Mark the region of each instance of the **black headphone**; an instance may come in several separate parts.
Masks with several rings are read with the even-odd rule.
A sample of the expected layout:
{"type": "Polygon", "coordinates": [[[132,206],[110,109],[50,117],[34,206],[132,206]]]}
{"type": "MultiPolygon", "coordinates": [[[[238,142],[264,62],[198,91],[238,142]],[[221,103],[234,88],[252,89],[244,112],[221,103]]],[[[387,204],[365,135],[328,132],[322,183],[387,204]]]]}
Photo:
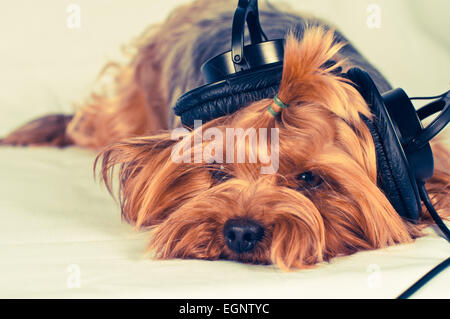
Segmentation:
{"type": "MultiPolygon", "coordinates": [[[[363,118],[372,135],[376,150],[378,178],[378,184],[398,213],[404,218],[413,223],[417,222],[421,213],[421,200],[425,203],[438,224],[445,227],[429,201],[423,184],[433,175],[434,166],[433,157],[429,142],[435,136],[450,122],[450,91],[434,99],[439,98],[417,111],[404,91],[398,88],[381,95],[368,73],[358,68],[354,68],[342,75],[352,81],[369,106],[374,120],[363,118]],[[438,112],[442,112],[424,129],[420,121],[438,112]]],[[[177,101],[174,110],[185,126],[192,127],[194,120],[208,121],[215,118],[232,113],[251,102],[261,99],[274,97],[279,88],[283,66],[284,39],[268,40],[260,25],[257,0],[240,0],[233,19],[231,50],[206,61],[201,68],[207,84],[184,94],[177,101]],[[250,33],[251,44],[244,47],[244,35],[246,22],[250,33]]]]}

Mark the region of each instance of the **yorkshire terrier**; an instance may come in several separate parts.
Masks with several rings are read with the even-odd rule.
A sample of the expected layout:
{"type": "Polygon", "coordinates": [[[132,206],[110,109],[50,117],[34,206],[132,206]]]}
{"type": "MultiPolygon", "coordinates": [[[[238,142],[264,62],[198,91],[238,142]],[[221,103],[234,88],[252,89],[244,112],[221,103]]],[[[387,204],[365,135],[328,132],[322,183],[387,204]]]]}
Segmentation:
{"type": "MultiPolygon", "coordinates": [[[[276,173],[262,174],[263,161],[230,163],[219,160],[225,155],[216,149],[210,158],[203,158],[199,161],[173,161],[173,148],[181,141],[173,139],[172,130],[181,126],[171,107],[180,95],[205,83],[200,71],[201,63],[229,49],[235,0],[198,0],[176,9],[163,23],[152,26],[139,38],[136,53],[127,65],[110,64],[105,73],[106,77],[114,76],[113,86],[99,93],[93,93],[88,102],[73,115],[51,115],[37,119],[12,132],[0,141],[1,145],[47,145],[61,147],[71,145],[100,150],[96,163],[100,165],[101,176],[110,192],[114,191],[113,180],[118,179],[118,191],[123,217],[139,229],[152,228],[149,249],[159,258],[225,259],[257,264],[274,264],[283,269],[306,268],[335,257],[412,241],[422,235],[421,230],[431,223],[425,208],[417,225],[402,219],[377,185],[377,165],[373,139],[361,116],[371,117],[368,105],[351,83],[340,77],[337,69],[345,70],[355,66],[368,72],[381,92],[391,89],[388,82],[342,35],[327,24],[317,19],[279,10],[266,3],[260,7],[261,21],[268,38],[286,38],[282,80],[277,95],[289,108],[276,110],[277,118],[266,109],[273,99],[258,100],[235,112],[202,124],[201,129],[215,128],[223,132],[228,128],[278,128],[278,160],[276,173]],[[112,170],[118,165],[118,175],[112,170]],[[329,60],[336,62],[327,66],[329,60]]],[[[443,218],[450,214],[450,155],[443,143],[432,143],[435,161],[435,174],[427,184],[427,189],[438,212],[443,218]]],[[[252,151],[247,143],[234,143],[231,152],[250,156],[252,151]]],[[[182,147],[195,157],[195,143],[185,142],[182,147]]],[[[204,149],[212,141],[202,141],[204,149]]],[[[197,130],[188,132],[192,137],[197,130]]]]}

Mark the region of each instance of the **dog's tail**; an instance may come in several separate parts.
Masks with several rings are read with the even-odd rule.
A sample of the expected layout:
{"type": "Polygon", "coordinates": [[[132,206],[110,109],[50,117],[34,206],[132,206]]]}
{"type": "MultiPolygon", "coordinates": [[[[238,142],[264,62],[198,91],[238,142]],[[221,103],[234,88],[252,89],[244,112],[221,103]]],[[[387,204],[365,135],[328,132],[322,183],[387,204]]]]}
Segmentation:
{"type": "Polygon", "coordinates": [[[74,144],[72,140],[66,135],[66,129],[73,116],[71,115],[56,114],[52,115],[48,115],[31,121],[13,131],[3,138],[0,139],[0,145],[23,146],[46,146],[65,147],[74,144]]]}

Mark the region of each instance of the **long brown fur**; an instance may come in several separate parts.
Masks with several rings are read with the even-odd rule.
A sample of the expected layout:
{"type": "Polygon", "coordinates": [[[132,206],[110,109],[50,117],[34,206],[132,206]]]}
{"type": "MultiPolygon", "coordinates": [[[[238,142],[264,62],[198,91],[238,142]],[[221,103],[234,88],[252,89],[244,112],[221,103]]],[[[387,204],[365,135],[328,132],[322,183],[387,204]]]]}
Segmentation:
{"type": "MultiPolygon", "coordinates": [[[[140,229],[152,228],[149,249],[159,258],[228,259],[251,263],[274,264],[285,270],[309,267],[337,256],[349,255],[361,250],[381,248],[396,244],[412,242],[431,221],[425,209],[419,223],[414,225],[400,217],[377,185],[376,153],[371,135],[361,116],[371,117],[368,106],[352,84],[334,72],[338,67],[348,68],[352,65],[340,54],[343,44],[333,42],[333,32],[321,27],[307,28],[300,42],[291,34],[286,41],[283,74],[278,96],[288,107],[276,118],[266,110],[272,100],[266,99],[255,102],[230,115],[213,120],[203,125],[201,129],[216,128],[223,132],[228,128],[254,128],[279,129],[279,167],[275,174],[261,175],[260,170],[264,163],[215,163],[204,159],[199,163],[176,163],[172,158],[172,150],[180,141],[172,138],[170,129],[177,125],[170,121],[168,108],[173,102],[169,93],[169,84],[173,76],[170,66],[176,57],[168,44],[181,46],[192,23],[207,17],[210,11],[216,10],[216,3],[201,0],[175,11],[164,24],[152,27],[139,40],[137,53],[128,66],[111,65],[108,70],[113,70],[115,83],[112,93],[93,94],[89,102],[77,112],[65,131],[60,129],[61,119],[53,119],[59,133],[51,139],[43,130],[49,118],[21,128],[4,138],[0,143],[7,145],[74,145],[102,150],[96,160],[103,180],[111,193],[117,191],[123,218],[140,229]],[[252,251],[238,254],[227,248],[223,232],[224,224],[234,218],[252,219],[264,227],[264,235],[252,251]],[[319,187],[309,188],[299,182],[295,176],[306,171],[313,172],[324,181],[319,187]],[[227,174],[230,179],[216,180],[211,173],[217,171],[227,174]],[[337,62],[333,66],[323,67],[331,59],[337,62]],[[118,179],[118,188],[113,184],[118,179]]],[[[431,199],[442,217],[450,216],[450,156],[442,141],[432,144],[436,163],[435,174],[427,184],[431,199]]],[[[250,149],[247,144],[235,144],[232,152],[245,154],[249,158],[250,149]]],[[[187,146],[193,155],[196,151],[194,143],[187,146]]],[[[212,141],[202,141],[202,147],[207,147],[212,141]]]]}
{"type": "MultiPolygon", "coordinates": [[[[124,218],[139,227],[154,226],[149,248],[160,258],[230,259],[254,263],[274,263],[283,269],[308,267],[336,256],[347,255],[365,249],[374,249],[400,243],[406,243],[421,235],[420,230],[430,221],[424,217],[421,224],[414,225],[402,220],[377,185],[375,150],[369,130],[362,120],[360,114],[370,117],[368,106],[352,85],[332,72],[340,63],[326,70],[320,67],[339,52],[339,46],[333,44],[331,32],[317,28],[307,31],[300,43],[293,37],[288,38],[285,50],[285,65],[279,97],[291,106],[283,111],[279,119],[266,112],[269,99],[256,102],[232,115],[203,124],[203,128],[279,128],[280,165],[276,175],[258,175],[261,163],[223,164],[224,168],[207,162],[177,164],[171,158],[171,151],[175,141],[167,134],[126,140],[107,147],[98,158],[102,160],[102,175],[109,189],[112,190],[112,167],[119,165],[119,194],[124,218]],[[234,218],[248,218],[261,223],[266,231],[262,240],[251,253],[236,254],[226,246],[222,231],[225,221],[234,218]],[[317,189],[300,191],[293,189],[297,182],[294,177],[303,171],[313,171],[324,179],[324,185],[317,189]],[[235,178],[217,184],[208,171],[222,169],[235,178]]],[[[445,150],[439,143],[434,152],[438,158],[436,173],[427,187],[441,215],[448,216],[450,178],[445,150]]],[[[248,148],[244,147],[238,151],[248,153],[248,148]]]]}

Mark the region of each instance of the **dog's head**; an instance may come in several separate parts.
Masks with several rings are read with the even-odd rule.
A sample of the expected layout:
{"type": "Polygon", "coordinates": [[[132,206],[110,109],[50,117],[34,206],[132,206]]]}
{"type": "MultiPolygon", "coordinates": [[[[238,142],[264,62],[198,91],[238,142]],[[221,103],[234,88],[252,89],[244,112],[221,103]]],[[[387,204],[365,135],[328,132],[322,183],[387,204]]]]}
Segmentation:
{"type": "Polygon", "coordinates": [[[345,62],[336,56],[344,44],[333,43],[333,32],[315,28],[306,31],[301,41],[290,35],[286,42],[283,75],[278,97],[289,106],[277,117],[266,110],[271,101],[267,99],[255,102],[231,115],[216,119],[186,133],[180,130],[147,137],[130,139],[110,146],[100,154],[103,178],[110,190],[114,174],[112,168],[119,164],[119,197],[124,218],[140,227],[154,226],[149,247],[161,258],[227,259],[253,263],[274,263],[284,269],[306,267],[338,255],[349,254],[362,249],[371,249],[410,240],[408,229],[377,185],[376,153],[371,135],[360,115],[371,116],[366,103],[354,87],[334,71],[345,62]],[[330,66],[326,62],[332,59],[338,62],[330,66]]]}

